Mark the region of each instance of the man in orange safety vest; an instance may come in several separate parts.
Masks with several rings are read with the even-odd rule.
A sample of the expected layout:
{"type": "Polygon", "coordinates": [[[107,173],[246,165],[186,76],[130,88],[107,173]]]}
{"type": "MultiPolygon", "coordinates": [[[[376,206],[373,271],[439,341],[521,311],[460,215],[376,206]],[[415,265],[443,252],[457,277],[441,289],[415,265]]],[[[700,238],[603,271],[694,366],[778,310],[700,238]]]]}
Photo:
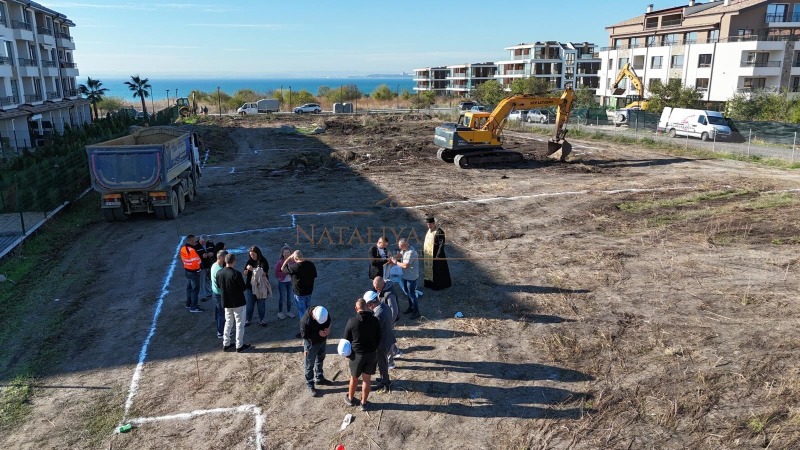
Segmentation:
{"type": "Polygon", "coordinates": [[[190,312],[195,313],[203,312],[204,310],[198,306],[198,300],[200,288],[201,262],[201,258],[195,249],[196,241],[196,237],[190,234],[186,238],[180,252],[180,256],[185,270],[185,274],[187,281],[186,294],[187,296],[185,306],[190,312]]]}

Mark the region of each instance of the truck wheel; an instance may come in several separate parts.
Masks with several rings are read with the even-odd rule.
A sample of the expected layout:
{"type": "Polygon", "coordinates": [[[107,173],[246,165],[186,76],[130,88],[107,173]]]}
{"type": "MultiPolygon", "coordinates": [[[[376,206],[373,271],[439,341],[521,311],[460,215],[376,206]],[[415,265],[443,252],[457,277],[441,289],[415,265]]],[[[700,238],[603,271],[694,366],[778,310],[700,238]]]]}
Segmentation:
{"type": "Polygon", "coordinates": [[[676,136],[676,132],[674,128],[668,131],[668,136],[672,138],[675,138],[676,136]]]}
{"type": "Polygon", "coordinates": [[[188,189],[186,197],[187,202],[189,202],[193,201],[196,193],[196,190],[194,178],[191,175],[188,179],[188,183],[189,183],[188,189]]]}
{"type": "Polygon", "coordinates": [[[707,132],[703,132],[701,135],[701,140],[706,142],[710,140],[707,132]]]}
{"type": "Polygon", "coordinates": [[[181,186],[180,184],[176,186],[175,191],[178,198],[177,197],[178,212],[183,212],[185,209],[186,199],[184,190],[182,184],[181,186]]]}
{"type": "Polygon", "coordinates": [[[178,202],[178,198],[177,194],[173,189],[171,199],[172,200],[171,205],[161,207],[164,211],[164,217],[169,220],[175,220],[179,214],[178,202]]]}

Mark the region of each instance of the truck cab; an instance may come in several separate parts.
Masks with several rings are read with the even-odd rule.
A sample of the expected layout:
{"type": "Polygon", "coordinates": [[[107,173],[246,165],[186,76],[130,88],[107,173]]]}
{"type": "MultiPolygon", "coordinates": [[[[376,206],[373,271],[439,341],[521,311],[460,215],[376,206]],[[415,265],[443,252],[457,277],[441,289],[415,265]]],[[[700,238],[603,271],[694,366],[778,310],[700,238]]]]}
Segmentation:
{"type": "Polygon", "coordinates": [[[243,115],[254,114],[258,114],[258,106],[257,102],[247,102],[237,109],[237,114],[243,115]]]}

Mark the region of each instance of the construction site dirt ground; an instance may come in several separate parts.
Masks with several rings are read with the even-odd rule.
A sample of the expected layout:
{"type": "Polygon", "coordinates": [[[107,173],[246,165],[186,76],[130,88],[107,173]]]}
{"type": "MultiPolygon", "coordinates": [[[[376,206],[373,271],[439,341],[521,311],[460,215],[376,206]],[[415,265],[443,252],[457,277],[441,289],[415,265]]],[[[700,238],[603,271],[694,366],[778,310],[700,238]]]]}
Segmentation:
{"type": "MultiPolygon", "coordinates": [[[[567,164],[533,157],[546,144],[541,136],[507,133],[507,145],[528,155],[525,163],[514,167],[464,170],[437,160],[432,142],[436,118],[418,116],[303,116],[268,118],[207,118],[197,126],[211,152],[197,197],[174,222],[139,216],[123,224],[91,220],[81,238],[62,247],[57,269],[41,276],[43,308],[69,322],[69,332],[52,340],[58,351],[48,375],[37,379],[28,419],[0,436],[2,448],[254,448],[259,439],[267,449],[333,448],[340,443],[349,449],[434,448],[641,449],[800,448],[800,393],[798,275],[800,184],[796,173],[734,161],[674,157],[656,150],[601,142],[572,141],[574,149],[567,164]],[[223,353],[214,329],[212,304],[200,315],[184,310],[185,278],[176,254],[182,235],[208,233],[244,258],[249,245],[259,245],[273,265],[284,242],[302,250],[318,267],[312,303],[327,306],[333,319],[324,374],[334,382],[313,399],[305,391],[297,320],[277,320],[277,297],[267,300],[267,327],[247,326],[244,340],[256,347],[248,353],[223,353]],[[397,359],[392,393],[373,393],[368,413],[344,405],[348,370],[335,348],[356,300],[368,287],[368,248],[384,231],[393,246],[404,236],[421,252],[427,214],[434,214],[445,231],[454,287],[441,291],[425,290],[420,300],[421,321],[402,318],[395,329],[404,355],[397,359]],[[123,419],[141,419],[129,433],[113,433],[123,419]],[[343,432],[339,427],[348,412],[354,420],[343,432]]],[[[20,360],[36,356],[38,337],[22,336],[13,351],[20,360]]],[[[34,322],[41,310],[19,319],[34,322]]]]}

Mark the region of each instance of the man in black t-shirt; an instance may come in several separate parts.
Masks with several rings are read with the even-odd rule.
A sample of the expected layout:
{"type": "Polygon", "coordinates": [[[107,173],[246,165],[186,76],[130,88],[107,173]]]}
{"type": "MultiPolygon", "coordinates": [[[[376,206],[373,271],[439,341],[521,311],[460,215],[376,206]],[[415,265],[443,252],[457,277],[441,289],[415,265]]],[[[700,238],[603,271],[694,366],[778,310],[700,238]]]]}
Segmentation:
{"type": "Polygon", "coordinates": [[[293,291],[298,312],[298,315],[302,317],[311,304],[311,296],[313,292],[314,280],[317,276],[316,266],[310,261],[305,260],[300,250],[295,250],[284,262],[281,269],[284,273],[291,275],[293,291]]]}
{"type": "Polygon", "coordinates": [[[379,320],[374,315],[363,298],[357,298],[355,306],[357,315],[348,321],[345,330],[344,339],[351,341],[352,351],[349,364],[350,372],[349,388],[346,397],[346,403],[351,406],[357,406],[359,401],[354,398],[359,376],[362,378],[362,398],[360,402],[362,411],[366,411],[368,407],[368,397],[370,390],[370,377],[375,373],[377,364],[377,351],[381,338],[381,329],[379,320]]]}

